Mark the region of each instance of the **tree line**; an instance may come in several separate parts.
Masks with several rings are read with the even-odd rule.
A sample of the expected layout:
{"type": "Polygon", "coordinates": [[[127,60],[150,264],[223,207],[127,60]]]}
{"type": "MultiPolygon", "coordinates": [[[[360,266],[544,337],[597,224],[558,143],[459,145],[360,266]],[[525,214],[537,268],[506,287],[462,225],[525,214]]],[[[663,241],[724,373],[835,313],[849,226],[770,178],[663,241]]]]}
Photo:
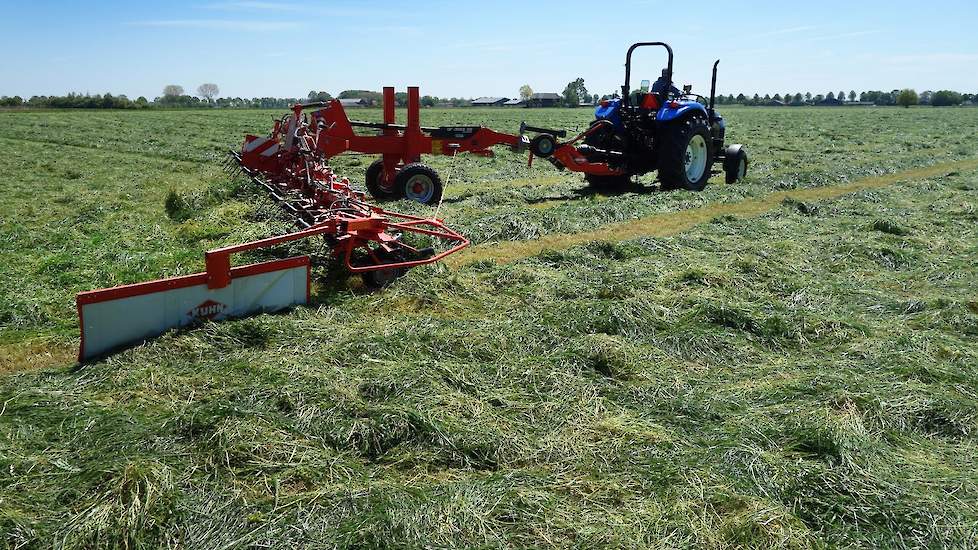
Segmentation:
{"type": "MultiPolygon", "coordinates": [[[[186,108],[283,109],[300,102],[326,102],[334,97],[326,91],[310,91],[305,98],[286,98],[264,97],[259,98],[219,97],[220,90],[216,84],[206,83],[198,87],[195,95],[189,95],[180,85],[166,85],[161,96],[150,100],[143,96],[131,100],[127,95],[70,93],[64,96],[0,97],[0,107],[112,109],[172,108],[186,108]]],[[[719,105],[809,105],[832,101],[853,103],[857,102],[885,106],[896,105],[907,106],[914,105],[951,106],[978,102],[978,95],[947,90],[917,92],[911,89],[889,91],[854,91],[822,94],[794,93],[718,95],[716,100],[719,105]]],[[[589,93],[581,77],[567,84],[561,96],[563,105],[571,107],[617,97],[617,93],[601,96],[589,93]]],[[[381,105],[382,93],[368,90],[346,90],[337,95],[337,99],[361,99],[367,105],[381,105]]],[[[468,106],[472,101],[467,98],[442,98],[425,94],[420,101],[422,106],[468,106]]],[[[531,98],[533,91],[528,84],[519,89],[519,97],[525,101],[531,98]]],[[[399,92],[395,94],[395,103],[401,107],[407,106],[407,92],[399,92]]]]}
{"type": "MultiPolygon", "coordinates": [[[[337,95],[337,99],[362,99],[365,105],[372,106],[381,105],[383,100],[383,93],[366,90],[346,90],[337,95]]],[[[425,107],[444,106],[460,107],[469,105],[473,99],[456,97],[442,98],[435,96],[425,95],[420,97],[420,104],[425,107]]],[[[307,97],[310,101],[327,101],[332,98],[329,93],[321,91],[310,91],[307,97]]],[[[395,92],[395,104],[399,107],[406,107],[408,102],[408,92],[395,92]]]]}
{"type": "Polygon", "coordinates": [[[141,96],[134,100],[124,95],[115,96],[108,93],[103,95],[95,94],[69,94],[65,96],[33,96],[26,100],[18,96],[8,97],[0,97],[0,107],[65,108],[96,109],[132,109],[155,108],[240,108],[244,109],[259,108],[287,108],[297,102],[295,98],[218,98],[209,103],[193,96],[185,96],[174,98],[157,98],[151,101],[141,96]]]}
{"type": "MultiPolygon", "coordinates": [[[[325,102],[334,98],[326,91],[311,91],[303,98],[257,97],[253,98],[231,97],[219,97],[219,86],[208,83],[198,87],[196,95],[189,95],[180,85],[167,85],[160,96],[150,100],[143,96],[133,99],[124,95],[102,94],[82,94],[72,93],[62,96],[35,96],[25,99],[20,96],[0,96],[0,107],[65,108],[102,109],[181,108],[283,109],[302,102],[325,102]]],[[[383,93],[365,90],[346,90],[337,95],[337,99],[362,99],[366,105],[381,105],[383,93]]],[[[466,106],[472,101],[467,98],[441,98],[429,95],[420,97],[421,106],[431,107],[437,105],[466,106]]],[[[399,92],[395,94],[396,104],[401,107],[407,106],[407,92],[399,92]]]]}
{"type": "MultiPolygon", "coordinates": [[[[825,102],[858,103],[885,106],[898,105],[907,107],[911,105],[953,106],[968,103],[978,103],[978,94],[962,93],[950,90],[926,91],[919,94],[911,88],[887,92],[876,90],[857,93],[855,90],[814,94],[810,92],[780,93],[760,95],[756,93],[752,95],[740,94],[721,94],[716,97],[717,104],[760,106],[767,105],[786,105],[799,106],[821,104],[825,102]]],[[[589,94],[582,77],[567,84],[562,94],[562,102],[564,106],[572,107],[588,103],[595,104],[600,101],[619,97],[618,91],[600,97],[596,94],[589,94]]],[[[528,101],[534,92],[527,83],[519,89],[520,98],[524,101],[528,101]]]]}
{"type": "Polygon", "coordinates": [[[858,93],[854,91],[822,94],[802,93],[769,94],[748,96],[744,94],[732,95],[717,95],[717,104],[767,105],[781,103],[788,105],[808,105],[821,103],[827,100],[837,100],[844,103],[863,103],[881,106],[891,106],[895,105],[906,106],[914,105],[953,106],[969,102],[978,102],[978,94],[962,93],[950,90],[924,91],[919,94],[912,89],[886,91],[866,91],[858,93]]]}
{"type": "MultiPolygon", "coordinates": [[[[911,89],[886,91],[875,91],[855,92],[855,90],[814,94],[810,92],[780,93],[760,95],[756,93],[751,96],[743,94],[721,94],[716,97],[717,104],[738,104],[755,106],[784,104],[798,106],[818,104],[829,101],[872,104],[882,106],[898,105],[907,106],[919,104],[937,106],[953,106],[965,103],[978,103],[978,94],[962,93],[950,90],[926,91],[919,94],[911,89]]],[[[567,84],[562,94],[562,104],[571,107],[586,103],[595,104],[602,100],[620,97],[617,91],[600,97],[596,94],[589,94],[583,79],[579,77],[567,84]]],[[[532,88],[527,84],[518,89],[521,99],[525,101],[529,100],[533,93],[532,88]]]]}

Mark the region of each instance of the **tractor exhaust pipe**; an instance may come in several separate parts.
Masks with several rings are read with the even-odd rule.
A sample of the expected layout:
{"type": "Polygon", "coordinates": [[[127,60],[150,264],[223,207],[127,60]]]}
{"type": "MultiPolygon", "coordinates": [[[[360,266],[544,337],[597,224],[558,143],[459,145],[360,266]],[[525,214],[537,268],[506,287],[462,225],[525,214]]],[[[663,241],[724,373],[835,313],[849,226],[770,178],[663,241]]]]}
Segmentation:
{"type": "Polygon", "coordinates": [[[715,102],[716,85],[717,79],[718,65],[720,61],[719,59],[715,61],[713,66],[712,73],[711,90],[709,108],[711,112],[714,110],[715,102]]]}

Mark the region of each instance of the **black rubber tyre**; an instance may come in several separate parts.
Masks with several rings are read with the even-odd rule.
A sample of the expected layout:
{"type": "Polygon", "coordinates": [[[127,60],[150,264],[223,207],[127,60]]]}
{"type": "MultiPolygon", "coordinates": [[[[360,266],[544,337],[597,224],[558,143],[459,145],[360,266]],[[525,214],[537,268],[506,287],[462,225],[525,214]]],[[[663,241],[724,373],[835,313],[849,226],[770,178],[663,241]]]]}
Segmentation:
{"type": "Polygon", "coordinates": [[[395,185],[397,184],[384,185],[381,180],[383,176],[383,159],[378,159],[371,163],[366,170],[365,175],[365,184],[372,197],[379,201],[392,201],[401,198],[400,188],[395,185]]]}
{"type": "Polygon", "coordinates": [[[539,134],[530,141],[530,151],[536,156],[540,158],[546,158],[552,155],[556,148],[556,140],[553,135],[545,134],[539,134]]]}
{"type": "Polygon", "coordinates": [[[725,176],[725,180],[727,184],[732,184],[742,180],[746,176],[749,166],[749,158],[745,149],[740,144],[737,144],[726,147],[723,165],[725,176]]]}
{"type": "Polygon", "coordinates": [[[585,174],[585,180],[592,189],[599,190],[617,190],[627,188],[631,183],[631,177],[624,175],[605,175],[585,174]]]}
{"type": "Polygon", "coordinates": [[[429,205],[434,205],[440,202],[443,192],[443,185],[436,171],[423,163],[412,163],[404,166],[400,171],[395,179],[395,185],[402,197],[429,205]]]}
{"type": "MultiPolygon", "coordinates": [[[[397,268],[390,268],[371,271],[366,271],[361,273],[361,278],[365,287],[374,290],[380,289],[388,286],[406,273],[407,269],[397,268]]],[[[377,258],[384,263],[388,262],[403,261],[403,257],[395,252],[387,252],[383,250],[376,251],[377,258]]]]}
{"type": "Polygon", "coordinates": [[[713,159],[712,140],[709,127],[705,119],[697,116],[691,116],[680,120],[666,123],[659,133],[658,146],[658,172],[663,190],[685,189],[692,191],[702,191],[710,178],[713,159]],[[697,168],[702,164],[700,177],[690,176],[686,162],[691,159],[697,168]],[[691,149],[695,154],[690,153],[691,149]]]}

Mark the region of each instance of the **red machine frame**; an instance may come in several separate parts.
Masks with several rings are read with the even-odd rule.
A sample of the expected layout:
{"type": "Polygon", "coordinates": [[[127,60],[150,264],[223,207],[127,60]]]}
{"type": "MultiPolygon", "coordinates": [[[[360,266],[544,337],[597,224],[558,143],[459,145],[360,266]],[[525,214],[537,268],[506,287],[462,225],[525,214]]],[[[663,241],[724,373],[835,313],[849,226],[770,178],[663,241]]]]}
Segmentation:
{"type": "MultiPolygon", "coordinates": [[[[382,155],[384,165],[383,180],[392,184],[399,168],[411,163],[420,162],[422,154],[449,155],[467,152],[485,156],[492,156],[490,148],[497,145],[508,145],[517,149],[523,142],[520,136],[502,133],[483,127],[464,126],[446,127],[421,127],[420,122],[420,93],[418,87],[407,87],[407,124],[403,125],[396,124],[395,105],[395,92],[393,87],[383,87],[383,123],[373,123],[349,120],[340,100],[332,100],[322,109],[315,111],[312,116],[314,122],[322,120],[326,127],[319,137],[319,150],[330,158],[348,151],[382,155]],[[383,132],[378,136],[357,136],[353,127],[377,128],[383,132]]],[[[303,105],[292,110],[298,116],[303,105]]]]}
{"type": "MultiPolygon", "coordinates": [[[[404,189],[396,187],[398,174],[406,167],[420,162],[423,155],[454,155],[460,153],[471,153],[483,156],[492,156],[491,148],[498,145],[506,145],[520,152],[529,141],[521,135],[505,134],[484,127],[466,126],[425,127],[420,125],[420,93],[418,87],[407,87],[407,121],[404,125],[396,123],[396,104],[394,87],[384,87],[383,92],[383,122],[350,121],[340,100],[293,105],[291,114],[277,120],[269,137],[247,135],[239,159],[242,166],[276,180],[287,178],[289,169],[302,146],[296,132],[303,127],[313,151],[326,160],[347,152],[381,155],[382,170],[377,175],[377,184],[385,196],[374,198],[381,199],[395,198],[404,195],[404,189]],[[358,135],[354,128],[371,128],[379,131],[378,135],[358,135]],[[305,110],[315,108],[311,115],[304,115],[305,110]]],[[[428,202],[436,203],[441,196],[441,180],[433,184],[439,187],[428,202]]],[[[425,167],[436,179],[434,171],[425,167]]]]}
{"type": "Polygon", "coordinates": [[[560,134],[556,131],[539,128],[529,128],[524,125],[521,130],[529,129],[541,133],[530,142],[530,156],[528,165],[532,165],[534,155],[545,158],[559,169],[567,169],[574,172],[581,172],[601,176],[617,176],[625,174],[622,170],[614,169],[604,162],[597,162],[589,161],[574,145],[605,125],[611,125],[609,121],[599,121],[592,124],[589,128],[572,139],[564,142],[557,142],[555,136],[560,134]]]}

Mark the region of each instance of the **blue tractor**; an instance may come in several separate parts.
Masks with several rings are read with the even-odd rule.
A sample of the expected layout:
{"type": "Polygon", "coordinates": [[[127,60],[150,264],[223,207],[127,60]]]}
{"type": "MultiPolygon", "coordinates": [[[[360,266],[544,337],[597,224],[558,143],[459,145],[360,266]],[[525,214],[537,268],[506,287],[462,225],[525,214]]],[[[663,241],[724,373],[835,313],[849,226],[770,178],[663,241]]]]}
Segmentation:
{"type": "Polygon", "coordinates": [[[559,168],[583,172],[588,183],[594,188],[611,188],[625,186],[634,177],[657,170],[662,190],[682,189],[700,191],[706,187],[714,163],[721,163],[728,184],[736,182],[746,177],[749,160],[743,145],[725,145],[725,123],[723,117],[714,109],[718,60],[713,67],[710,98],[693,93],[689,85],[681,92],[673,84],[673,49],[664,42],[635,43],[627,50],[624,82],[620,99],[604,100],[595,112],[595,119],[587,130],[570,141],[561,143],[556,140],[563,132],[523,126],[525,130],[538,132],[529,145],[533,155],[547,159],[559,168]],[[647,46],[664,47],[668,54],[668,62],[659,79],[652,86],[646,79],[635,92],[630,87],[632,53],[638,48],[647,46]]]}

